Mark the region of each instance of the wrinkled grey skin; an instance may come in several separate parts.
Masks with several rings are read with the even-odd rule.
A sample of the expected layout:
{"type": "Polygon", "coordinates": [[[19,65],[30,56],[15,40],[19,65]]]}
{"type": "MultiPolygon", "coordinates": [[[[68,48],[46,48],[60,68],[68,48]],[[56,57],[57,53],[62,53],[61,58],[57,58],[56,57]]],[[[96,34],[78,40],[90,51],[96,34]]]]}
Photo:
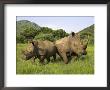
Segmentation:
{"type": "Polygon", "coordinates": [[[44,59],[47,59],[48,63],[50,61],[50,57],[54,56],[53,57],[55,61],[56,57],[57,50],[53,42],[47,41],[48,40],[44,41],[38,41],[40,40],[36,41],[35,40],[30,43],[32,43],[32,47],[31,51],[24,53],[25,57],[26,60],[30,60],[28,59],[33,58],[33,62],[35,62],[35,59],[38,58],[42,64],[44,63],[44,59]]]}
{"type": "Polygon", "coordinates": [[[57,48],[58,52],[60,56],[64,61],[65,64],[69,63],[68,62],[68,58],[66,57],[71,56],[73,56],[71,55],[76,56],[86,55],[87,54],[86,47],[87,49],[87,44],[84,45],[83,43],[82,45],[79,35],[73,32],[67,37],[65,37],[61,39],[56,41],[55,44],[57,48]]]}

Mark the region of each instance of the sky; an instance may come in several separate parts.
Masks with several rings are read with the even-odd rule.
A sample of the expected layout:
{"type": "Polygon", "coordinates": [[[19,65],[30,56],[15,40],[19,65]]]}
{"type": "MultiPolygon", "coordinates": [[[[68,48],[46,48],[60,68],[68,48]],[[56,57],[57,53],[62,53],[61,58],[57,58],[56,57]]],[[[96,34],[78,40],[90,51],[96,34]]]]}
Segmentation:
{"type": "Polygon", "coordinates": [[[61,29],[65,30],[67,33],[76,32],[78,32],[87,27],[93,24],[95,24],[94,21],[94,17],[92,16],[17,16],[16,20],[18,21],[21,20],[28,20],[37,24],[42,27],[48,27],[54,29],[54,30],[61,29]]]}

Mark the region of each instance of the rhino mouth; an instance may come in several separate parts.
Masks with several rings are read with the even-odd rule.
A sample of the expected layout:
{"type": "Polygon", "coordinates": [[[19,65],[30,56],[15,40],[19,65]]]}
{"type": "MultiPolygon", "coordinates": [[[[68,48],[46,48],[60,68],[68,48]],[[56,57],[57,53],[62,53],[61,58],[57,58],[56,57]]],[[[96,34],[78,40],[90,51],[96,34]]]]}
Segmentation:
{"type": "Polygon", "coordinates": [[[85,57],[87,54],[87,52],[81,53],[77,53],[73,52],[72,55],[72,56],[76,56],[80,58],[81,56],[81,58],[85,58],[85,57]]]}

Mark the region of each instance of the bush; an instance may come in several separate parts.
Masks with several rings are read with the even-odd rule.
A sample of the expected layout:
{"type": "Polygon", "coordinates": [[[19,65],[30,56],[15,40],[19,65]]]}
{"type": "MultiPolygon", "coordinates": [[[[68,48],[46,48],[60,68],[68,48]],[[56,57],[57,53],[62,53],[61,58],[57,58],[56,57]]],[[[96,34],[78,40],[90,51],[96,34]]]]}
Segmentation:
{"type": "Polygon", "coordinates": [[[38,31],[32,28],[28,28],[30,29],[26,29],[19,34],[23,35],[26,39],[34,38],[36,35],[38,31]]]}
{"type": "Polygon", "coordinates": [[[59,30],[55,30],[53,33],[53,37],[54,35],[55,40],[57,40],[69,35],[70,34],[66,33],[63,29],[57,29],[59,30]]]}
{"type": "Polygon", "coordinates": [[[22,35],[17,35],[16,38],[16,43],[25,43],[26,41],[25,37],[22,35]]]}
{"type": "Polygon", "coordinates": [[[44,34],[40,33],[42,34],[36,35],[34,39],[36,40],[40,39],[38,40],[45,40],[54,41],[54,39],[53,34],[44,34]]]}

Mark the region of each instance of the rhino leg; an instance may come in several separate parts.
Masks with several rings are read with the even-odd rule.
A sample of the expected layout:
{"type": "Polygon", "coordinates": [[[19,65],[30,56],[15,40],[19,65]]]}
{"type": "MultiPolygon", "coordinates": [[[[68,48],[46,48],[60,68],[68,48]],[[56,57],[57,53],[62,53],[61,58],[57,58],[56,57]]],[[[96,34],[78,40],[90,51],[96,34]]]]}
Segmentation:
{"type": "Polygon", "coordinates": [[[53,55],[54,61],[56,60],[56,55],[57,54],[53,55]]]}
{"type": "Polygon", "coordinates": [[[40,56],[40,63],[43,64],[44,64],[44,62],[45,56],[40,56]]]}
{"type": "Polygon", "coordinates": [[[68,60],[67,56],[65,52],[64,52],[60,53],[60,54],[63,59],[65,64],[68,64],[68,60]]]}
{"type": "Polygon", "coordinates": [[[34,58],[33,56],[32,63],[35,63],[36,55],[34,58]]]}
{"type": "Polygon", "coordinates": [[[38,57],[35,56],[33,60],[35,63],[35,59],[38,57]]]}
{"type": "Polygon", "coordinates": [[[62,60],[63,60],[63,59],[60,53],[60,50],[57,50],[57,54],[59,55],[62,60]]]}
{"type": "Polygon", "coordinates": [[[57,50],[59,57],[60,55],[61,59],[63,59],[65,64],[68,64],[68,59],[66,53],[62,48],[61,50],[61,46],[57,46],[57,48],[58,52],[57,50]]]}
{"type": "Polygon", "coordinates": [[[48,64],[50,62],[50,58],[51,57],[47,58],[48,64]]]}

